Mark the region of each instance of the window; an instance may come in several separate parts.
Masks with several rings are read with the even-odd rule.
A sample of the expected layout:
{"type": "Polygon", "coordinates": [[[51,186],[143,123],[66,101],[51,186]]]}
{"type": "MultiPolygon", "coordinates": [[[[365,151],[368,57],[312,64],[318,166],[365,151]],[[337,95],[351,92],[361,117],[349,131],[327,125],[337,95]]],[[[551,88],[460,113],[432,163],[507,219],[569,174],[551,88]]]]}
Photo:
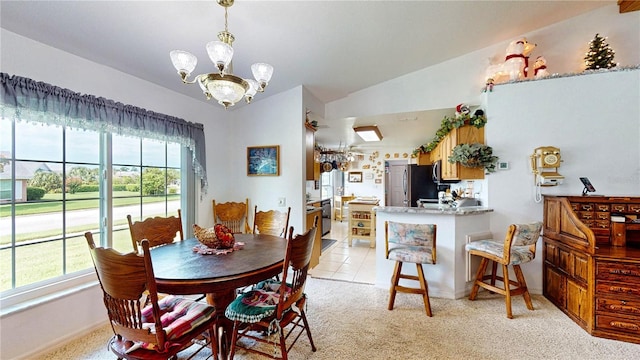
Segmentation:
{"type": "Polygon", "coordinates": [[[83,233],[90,230],[101,244],[128,251],[131,242],[126,240],[126,216],[130,213],[136,219],[158,215],[169,215],[181,207],[183,222],[193,223],[196,194],[192,185],[197,177],[200,181],[200,190],[205,194],[207,187],[206,166],[206,149],[203,125],[92,95],[84,94],[27,78],[0,72],[0,206],[0,288],[3,304],[8,306],[85,283],[93,269],[83,233]]]}
{"type": "Polygon", "coordinates": [[[0,292],[42,282],[52,282],[74,273],[94,271],[83,232],[92,231],[97,241],[123,251],[131,251],[131,242],[126,217],[129,213],[136,220],[154,216],[174,215],[181,206],[182,145],[172,142],[125,136],[95,131],[1,119],[0,154],[0,292]],[[101,209],[107,209],[105,215],[111,222],[101,221],[101,209]],[[100,234],[114,234],[111,238],[101,239],[100,234]],[[105,191],[106,184],[111,184],[111,191],[105,191]]]}

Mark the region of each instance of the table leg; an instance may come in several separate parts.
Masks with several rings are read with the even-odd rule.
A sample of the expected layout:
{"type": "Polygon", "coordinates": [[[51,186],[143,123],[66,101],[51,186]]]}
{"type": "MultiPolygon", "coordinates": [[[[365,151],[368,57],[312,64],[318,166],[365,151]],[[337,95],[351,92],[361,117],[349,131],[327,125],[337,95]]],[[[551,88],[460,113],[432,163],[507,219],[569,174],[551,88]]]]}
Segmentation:
{"type": "Polygon", "coordinates": [[[218,332],[217,336],[218,342],[218,349],[219,353],[217,357],[220,359],[227,359],[231,344],[231,334],[233,330],[233,322],[226,318],[224,314],[227,306],[235,299],[236,295],[235,289],[230,289],[208,294],[206,297],[209,304],[215,306],[218,320],[217,328],[218,332]]]}

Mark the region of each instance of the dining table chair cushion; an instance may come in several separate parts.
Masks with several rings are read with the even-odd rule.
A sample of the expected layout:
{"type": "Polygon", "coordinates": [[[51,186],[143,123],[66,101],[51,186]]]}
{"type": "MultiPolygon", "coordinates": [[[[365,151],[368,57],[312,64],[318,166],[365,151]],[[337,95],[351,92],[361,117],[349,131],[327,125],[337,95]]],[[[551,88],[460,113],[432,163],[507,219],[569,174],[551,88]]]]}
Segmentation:
{"type": "MultiPolygon", "coordinates": [[[[490,240],[480,240],[466,244],[466,251],[474,250],[481,251],[495,256],[500,258],[504,258],[504,243],[490,240]]],[[[532,261],[536,255],[531,251],[530,246],[518,246],[512,245],[510,253],[509,265],[516,265],[532,261]]]]}
{"type": "MultiPolygon", "coordinates": [[[[215,314],[215,308],[205,303],[171,295],[167,295],[157,302],[162,313],[161,318],[162,326],[167,335],[167,340],[176,339],[184,335],[210,319],[215,314]]],[[[142,310],[143,326],[148,328],[153,332],[155,331],[154,324],[153,310],[151,304],[142,310]]],[[[155,344],[141,343],[140,347],[150,350],[155,349],[155,344]]]]}
{"type": "MultiPolygon", "coordinates": [[[[279,291],[281,284],[278,280],[270,279],[256,284],[253,289],[245,292],[239,296],[229,305],[225,311],[225,316],[232,321],[239,321],[247,323],[255,323],[268,317],[274,315],[280,294],[279,291]]],[[[290,287],[286,284],[286,294],[290,293],[290,287]]]]}

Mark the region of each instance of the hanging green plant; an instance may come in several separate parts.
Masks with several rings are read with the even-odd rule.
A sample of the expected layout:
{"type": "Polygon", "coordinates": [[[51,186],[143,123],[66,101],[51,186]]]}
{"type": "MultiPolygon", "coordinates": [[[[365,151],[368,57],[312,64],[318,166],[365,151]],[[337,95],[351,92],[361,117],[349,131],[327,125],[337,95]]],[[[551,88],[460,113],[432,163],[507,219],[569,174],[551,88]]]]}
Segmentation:
{"type": "Polygon", "coordinates": [[[452,155],[448,157],[448,163],[459,163],[463,166],[473,168],[485,168],[488,173],[495,172],[496,164],[498,160],[498,157],[492,154],[493,150],[492,147],[478,143],[474,143],[470,144],[459,144],[452,149],[452,155]]]}

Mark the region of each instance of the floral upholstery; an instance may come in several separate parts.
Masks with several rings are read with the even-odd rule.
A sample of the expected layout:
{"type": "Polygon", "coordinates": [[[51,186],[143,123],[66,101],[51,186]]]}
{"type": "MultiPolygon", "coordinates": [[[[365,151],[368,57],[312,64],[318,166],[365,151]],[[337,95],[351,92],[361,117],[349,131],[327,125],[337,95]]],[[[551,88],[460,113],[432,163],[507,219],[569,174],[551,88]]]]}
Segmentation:
{"type": "MultiPolygon", "coordinates": [[[[229,305],[225,311],[225,315],[229,320],[247,323],[254,323],[273,315],[274,314],[279,300],[281,283],[273,278],[259,283],[253,289],[243,293],[239,296],[229,305]]],[[[286,285],[285,293],[290,293],[290,287],[286,285]]]]}
{"type": "MultiPolygon", "coordinates": [[[[528,262],[535,258],[535,252],[531,251],[530,246],[536,243],[539,237],[542,226],[541,222],[530,224],[515,224],[516,227],[511,245],[510,254],[509,265],[516,265],[528,262]]],[[[501,258],[504,256],[504,243],[491,240],[481,240],[468,243],[465,247],[467,251],[473,250],[483,252],[501,258]]]]}
{"type": "Polygon", "coordinates": [[[387,253],[387,259],[405,262],[435,264],[435,228],[433,224],[412,224],[400,223],[388,221],[388,234],[387,239],[389,246],[387,253]]]}
{"type": "MultiPolygon", "coordinates": [[[[195,301],[171,295],[168,295],[158,301],[161,313],[161,323],[167,335],[167,340],[179,338],[211,318],[214,314],[215,308],[205,303],[195,301]]],[[[155,330],[155,321],[153,317],[153,310],[151,304],[142,310],[143,326],[150,329],[153,333],[155,330]]],[[[138,346],[147,349],[155,349],[155,344],[143,343],[138,346]]]]}

